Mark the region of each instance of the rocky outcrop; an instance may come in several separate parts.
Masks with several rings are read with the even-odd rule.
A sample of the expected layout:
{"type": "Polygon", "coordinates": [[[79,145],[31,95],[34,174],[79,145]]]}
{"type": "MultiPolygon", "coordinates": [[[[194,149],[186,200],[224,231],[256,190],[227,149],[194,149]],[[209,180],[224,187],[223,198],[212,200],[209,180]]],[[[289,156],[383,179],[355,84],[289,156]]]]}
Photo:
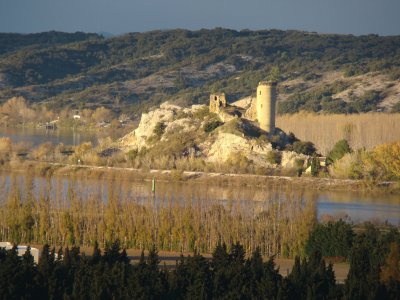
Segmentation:
{"type": "Polygon", "coordinates": [[[249,138],[245,137],[241,137],[237,135],[229,133],[219,133],[216,139],[210,148],[207,153],[206,151],[207,161],[212,162],[224,162],[231,158],[235,155],[240,155],[252,161],[257,165],[266,167],[272,165],[267,161],[266,157],[271,150],[272,152],[272,145],[269,143],[260,143],[254,139],[249,138]]]}
{"type": "Polygon", "coordinates": [[[160,107],[150,111],[147,113],[143,113],[138,127],[132,132],[123,137],[118,143],[125,149],[136,149],[140,150],[149,146],[147,142],[150,137],[154,135],[154,130],[158,122],[161,122],[165,124],[165,132],[169,133],[173,131],[180,130],[185,132],[195,130],[196,128],[193,121],[189,117],[185,117],[176,119],[179,113],[189,115],[205,107],[204,105],[194,105],[190,108],[185,108],[165,102],[160,107]]]}
{"type": "Polygon", "coordinates": [[[283,151],[282,153],[281,166],[284,168],[291,168],[306,167],[308,162],[309,156],[291,151],[283,151]]]}
{"type": "MultiPolygon", "coordinates": [[[[138,127],[134,131],[122,138],[119,142],[120,147],[127,151],[134,149],[140,150],[144,148],[158,147],[158,141],[163,142],[164,147],[170,142],[168,141],[185,143],[185,138],[194,139],[194,143],[190,143],[193,148],[196,152],[196,157],[203,157],[206,162],[215,163],[222,163],[235,158],[242,157],[253,162],[255,166],[267,167],[298,168],[302,166],[306,168],[309,157],[305,155],[294,152],[286,151],[281,151],[281,162],[278,166],[279,160],[271,161],[271,157],[275,156],[277,151],[273,149],[272,145],[267,138],[256,138],[260,133],[256,129],[252,123],[247,120],[231,114],[232,118],[237,119],[237,124],[229,122],[209,132],[205,133],[204,126],[212,122],[217,122],[215,115],[200,111],[207,106],[201,105],[194,105],[189,108],[185,108],[167,103],[164,103],[158,108],[143,114],[138,127]],[[154,143],[155,128],[160,121],[164,124],[163,132],[154,143]]],[[[281,131],[281,140],[285,140],[285,134],[281,131]]],[[[225,122],[220,117],[219,122],[225,122]]],[[[182,152],[175,155],[182,155],[182,152]]],[[[158,149],[162,153],[163,149],[158,149]]]]}
{"type": "Polygon", "coordinates": [[[134,131],[127,135],[123,137],[120,141],[121,146],[131,149],[135,148],[139,150],[143,148],[143,147],[147,147],[146,142],[148,138],[152,136],[155,128],[158,122],[168,122],[172,121],[174,117],[177,113],[177,111],[182,110],[182,108],[178,106],[169,104],[168,102],[161,104],[159,109],[152,110],[147,113],[143,113],[138,127],[134,131]]]}

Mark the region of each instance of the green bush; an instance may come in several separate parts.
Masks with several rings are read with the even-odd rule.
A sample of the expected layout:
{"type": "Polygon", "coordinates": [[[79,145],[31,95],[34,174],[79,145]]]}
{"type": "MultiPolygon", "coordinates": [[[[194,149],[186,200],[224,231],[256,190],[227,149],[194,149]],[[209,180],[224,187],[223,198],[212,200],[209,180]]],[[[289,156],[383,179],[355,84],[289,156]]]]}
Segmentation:
{"type": "Polygon", "coordinates": [[[381,100],[382,99],[379,92],[375,91],[366,91],[360,98],[353,102],[349,103],[350,108],[351,106],[355,110],[360,113],[362,112],[375,111],[377,110],[377,106],[381,100]]]}
{"type": "Polygon", "coordinates": [[[310,255],[316,251],[318,251],[324,256],[337,257],[337,256],[346,258],[349,257],[351,248],[353,243],[354,235],[351,225],[341,220],[334,223],[330,222],[326,224],[317,224],[311,233],[306,245],[305,249],[307,254],[310,255]]]}
{"type": "Polygon", "coordinates": [[[311,155],[313,155],[316,151],[314,144],[311,142],[307,142],[297,141],[293,143],[293,151],[300,154],[311,155]]]}
{"type": "Polygon", "coordinates": [[[340,140],[333,146],[332,150],[328,153],[326,161],[327,161],[327,164],[331,164],[340,159],[347,153],[351,153],[352,151],[347,141],[348,140],[343,139],[341,140],[340,140]]]}
{"type": "Polygon", "coordinates": [[[268,153],[266,158],[269,163],[272,164],[279,164],[281,163],[282,155],[280,151],[277,151],[273,150],[268,153]]]}
{"type": "Polygon", "coordinates": [[[158,122],[155,127],[153,131],[153,133],[159,140],[163,134],[164,134],[166,126],[163,122],[158,122]]]}
{"type": "Polygon", "coordinates": [[[196,110],[193,114],[193,117],[196,119],[202,120],[206,118],[207,116],[211,116],[211,114],[209,110],[209,107],[206,106],[196,110]]]}
{"type": "Polygon", "coordinates": [[[311,161],[311,175],[314,177],[318,176],[320,168],[320,165],[319,158],[314,154],[311,161]]]}
{"type": "Polygon", "coordinates": [[[208,133],[213,131],[214,130],[218,127],[222,125],[223,123],[217,120],[214,120],[210,121],[204,124],[203,128],[204,132],[208,133]]]}

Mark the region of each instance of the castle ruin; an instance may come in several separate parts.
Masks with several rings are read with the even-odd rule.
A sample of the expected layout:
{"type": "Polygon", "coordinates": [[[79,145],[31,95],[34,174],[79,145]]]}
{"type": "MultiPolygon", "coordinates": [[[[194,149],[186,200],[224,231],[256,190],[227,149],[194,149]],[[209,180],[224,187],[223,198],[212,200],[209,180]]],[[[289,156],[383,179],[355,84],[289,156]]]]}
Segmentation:
{"type": "Polygon", "coordinates": [[[222,108],[226,108],[227,104],[225,93],[218,93],[214,94],[211,94],[210,97],[210,108],[209,106],[210,112],[219,113],[221,109],[222,108]]]}
{"type": "Polygon", "coordinates": [[[257,89],[257,104],[256,108],[257,114],[257,118],[260,128],[272,134],[274,133],[275,129],[275,118],[276,96],[276,82],[267,81],[259,82],[257,89]]]}
{"type": "Polygon", "coordinates": [[[276,98],[276,87],[277,83],[273,81],[261,81],[258,85],[256,98],[252,98],[247,103],[247,107],[239,107],[234,104],[228,105],[226,101],[225,93],[211,94],[210,97],[210,112],[217,113],[223,121],[228,120],[227,114],[231,114],[233,118],[239,116],[237,113],[233,114],[228,112],[233,111],[243,110],[241,114],[247,119],[258,122],[258,127],[272,135],[275,131],[275,120],[276,98]]]}

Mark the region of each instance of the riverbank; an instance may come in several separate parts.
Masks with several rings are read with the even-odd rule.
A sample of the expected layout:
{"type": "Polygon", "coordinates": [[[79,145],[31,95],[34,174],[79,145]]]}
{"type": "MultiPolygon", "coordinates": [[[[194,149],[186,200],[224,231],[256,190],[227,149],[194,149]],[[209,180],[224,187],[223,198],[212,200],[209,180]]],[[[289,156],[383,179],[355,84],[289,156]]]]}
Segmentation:
{"type": "Polygon", "coordinates": [[[274,186],[290,186],[315,190],[361,191],[368,191],[380,193],[400,193],[399,183],[394,181],[381,182],[360,180],[308,177],[310,176],[295,177],[247,174],[236,174],[192,171],[170,170],[141,169],[125,167],[97,166],[88,165],[59,163],[31,161],[26,160],[15,164],[4,164],[0,169],[4,171],[17,171],[24,172],[29,171],[36,175],[45,176],[68,176],[73,177],[121,179],[141,181],[148,181],[154,179],[164,181],[177,181],[220,185],[229,186],[253,186],[257,187],[274,186]]]}

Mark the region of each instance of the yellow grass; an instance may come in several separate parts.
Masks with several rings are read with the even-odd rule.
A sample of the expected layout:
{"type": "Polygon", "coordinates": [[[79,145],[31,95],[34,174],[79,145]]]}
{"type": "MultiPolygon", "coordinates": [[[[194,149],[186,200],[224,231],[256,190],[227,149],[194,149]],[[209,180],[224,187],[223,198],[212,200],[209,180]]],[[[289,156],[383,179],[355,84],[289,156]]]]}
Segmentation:
{"type": "Polygon", "coordinates": [[[299,114],[278,116],[276,120],[277,127],[286,132],[293,132],[299,139],[313,142],[316,146],[321,154],[327,154],[334,144],[341,139],[347,139],[350,145],[354,149],[358,149],[362,148],[371,149],[377,145],[400,140],[400,114],[376,113],[372,113],[345,115],[322,115],[300,112],[299,114]]]}

